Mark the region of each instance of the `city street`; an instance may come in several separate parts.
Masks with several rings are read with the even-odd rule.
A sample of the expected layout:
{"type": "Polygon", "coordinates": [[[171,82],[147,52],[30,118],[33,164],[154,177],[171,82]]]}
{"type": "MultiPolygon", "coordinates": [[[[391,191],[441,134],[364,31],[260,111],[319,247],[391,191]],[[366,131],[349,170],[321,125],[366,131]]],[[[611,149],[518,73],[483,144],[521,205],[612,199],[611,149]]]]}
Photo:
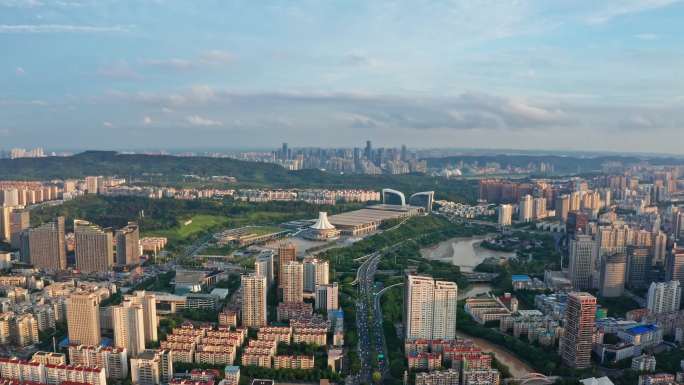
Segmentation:
{"type": "Polygon", "coordinates": [[[386,360],[387,355],[382,324],[382,316],[379,303],[375,296],[374,278],[381,255],[380,251],[370,255],[366,261],[360,266],[357,272],[357,279],[359,286],[359,296],[360,300],[357,304],[357,327],[359,335],[359,356],[362,362],[362,369],[360,375],[360,381],[370,383],[373,370],[371,363],[377,359],[379,371],[385,376],[388,371],[386,360]]]}

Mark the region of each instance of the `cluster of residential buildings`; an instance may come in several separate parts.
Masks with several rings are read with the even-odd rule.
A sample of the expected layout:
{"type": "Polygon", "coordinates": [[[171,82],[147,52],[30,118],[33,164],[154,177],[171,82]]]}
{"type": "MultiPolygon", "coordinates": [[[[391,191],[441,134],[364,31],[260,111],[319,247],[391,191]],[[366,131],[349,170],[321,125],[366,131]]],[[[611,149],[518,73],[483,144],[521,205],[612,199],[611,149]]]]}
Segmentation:
{"type": "Polygon", "coordinates": [[[174,199],[187,200],[221,198],[228,197],[236,200],[257,203],[280,201],[295,201],[323,205],[334,205],[341,202],[346,203],[359,203],[376,202],[381,200],[381,193],[375,190],[353,189],[230,189],[204,188],[182,188],[118,184],[112,185],[111,183],[97,189],[97,193],[108,196],[131,196],[144,197],[152,199],[174,199]]]}
{"type": "Polygon", "coordinates": [[[209,325],[197,327],[190,323],[186,323],[173,329],[161,343],[160,347],[169,351],[172,362],[193,363],[212,365],[233,365],[238,351],[247,338],[247,329],[222,326],[215,328],[209,325]]]}
{"type": "Polygon", "coordinates": [[[499,321],[503,318],[510,315],[518,310],[518,300],[508,292],[499,297],[492,295],[484,295],[466,299],[464,307],[464,311],[468,314],[477,322],[484,325],[488,322],[499,321]]]}
{"type": "Polygon", "coordinates": [[[468,205],[468,204],[443,200],[434,201],[437,206],[437,212],[442,214],[450,218],[465,218],[472,219],[480,217],[484,217],[493,215],[497,212],[493,205],[489,204],[468,205]]]}
{"type": "Polygon", "coordinates": [[[423,385],[438,384],[457,384],[461,385],[488,384],[499,384],[501,374],[492,367],[492,355],[484,353],[470,341],[456,338],[456,326],[458,302],[458,287],[454,282],[442,281],[426,276],[408,274],[405,278],[403,328],[406,359],[409,372],[415,375],[415,383],[423,385]]]}
{"type": "Polygon", "coordinates": [[[404,347],[410,371],[415,372],[415,385],[430,385],[434,384],[457,385],[468,385],[487,384],[498,385],[501,380],[499,371],[492,367],[493,357],[490,353],[485,353],[470,340],[465,339],[429,340],[407,340],[404,347]]]}
{"type": "Polygon", "coordinates": [[[569,263],[561,265],[561,271],[546,271],[543,283],[539,278],[514,277],[512,283],[515,290],[554,290],[554,295],[537,295],[535,303],[542,314],[511,314],[502,319],[501,329],[518,334],[534,333],[535,337],[552,335],[559,340],[559,351],[565,363],[576,368],[589,367],[592,349],[600,361],[615,362],[623,359],[639,357],[633,365],[650,368],[652,361],[641,356],[663,342],[663,335],[684,335],[680,307],[682,281],[684,277],[684,250],[677,245],[684,241],[684,211],[680,210],[678,198],[684,184],[682,167],[659,167],[643,166],[586,179],[513,181],[505,180],[484,180],[480,182],[480,200],[498,204],[498,224],[502,227],[540,220],[549,225],[537,228],[565,232],[567,239],[567,252],[569,263]],[[637,309],[627,314],[615,314],[611,319],[588,291],[596,292],[599,298],[618,298],[645,292],[642,302],[643,310],[637,309]],[[604,335],[612,335],[605,342],[604,335]]]}
{"type": "Polygon", "coordinates": [[[41,158],[46,156],[44,149],[40,147],[37,147],[32,149],[20,148],[13,148],[8,151],[0,151],[0,159],[5,158],[13,159],[26,158],[41,158]]]}
{"type": "Polygon", "coordinates": [[[234,199],[239,200],[253,202],[288,201],[300,201],[313,204],[330,205],[334,205],[339,202],[352,203],[380,202],[381,198],[380,191],[357,189],[342,189],[338,190],[320,189],[292,189],[282,190],[260,189],[241,189],[234,192],[234,199]]]}
{"type": "Polygon", "coordinates": [[[72,247],[75,257],[74,269],[86,273],[106,273],[116,266],[135,266],[140,264],[142,252],[138,225],[132,222],[118,230],[104,228],[84,220],[74,220],[73,235],[69,242],[65,233],[65,217],[58,217],[53,220],[35,227],[26,227],[19,232],[19,245],[21,261],[38,269],[53,271],[67,270],[67,253],[72,247]]]}
{"type": "MultiPolygon", "coordinates": [[[[315,355],[289,354],[280,350],[279,345],[303,344],[328,347],[328,364],[334,369],[339,367],[343,355],[334,353],[343,345],[344,323],[338,302],[338,283],[330,281],[329,265],[327,261],[310,257],[299,259],[295,243],[281,242],[273,253],[261,253],[256,259],[253,273],[246,274],[241,277],[240,323],[243,327],[257,330],[256,338],[249,339],[242,350],[241,365],[278,369],[298,369],[309,370],[315,367],[315,355]],[[271,290],[275,291],[275,295],[278,300],[277,314],[268,314],[267,298],[271,290]],[[278,326],[271,324],[268,319],[277,318],[278,326]],[[333,341],[328,340],[328,333],[333,333],[333,341]]],[[[228,322],[234,322],[232,311],[221,317],[228,322]]]]}
{"type": "Polygon", "coordinates": [[[123,184],[104,188],[100,193],[107,196],[128,196],[143,197],[153,199],[160,199],[164,198],[171,199],[187,200],[206,199],[234,196],[235,190],[229,189],[201,188],[181,188],[167,187],[145,186],[131,186],[123,184]]]}
{"type": "MultiPolygon", "coordinates": [[[[34,352],[28,362],[14,357],[0,358],[0,377],[4,380],[41,384],[77,384],[106,385],[107,381],[117,382],[130,378],[135,385],[210,385],[219,379],[220,375],[202,375],[194,370],[188,377],[174,378],[173,364],[194,364],[226,367],[222,385],[238,385],[240,370],[234,365],[238,351],[247,340],[247,329],[239,326],[239,312],[224,309],[221,313],[219,326],[184,323],[174,328],[160,340],[158,306],[161,314],[168,314],[164,310],[171,301],[176,305],[174,312],[186,307],[217,309],[219,300],[214,297],[211,308],[205,299],[189,297],[203,293],[189,293],[185,296],[157,292],[127,291],[123,293],[112,282],[56,281],[36,277],[37,269],[14,269],[11,275],[0,276],[0,287],[6,292],[15,293],[0,301],[0,340],[4,352],[15,352],[24,355],[34,352]],[[60,325],[66,328],[66,339],[54,341],[50,348],[59,346],[65,353],[35,351],[39,343],[51,343],[39,339],[38,332],[52,333],[60,325]]],[[[326,346],[330,322],[311,324],[311,317],[305,321],[292,322],[292,343],[318,343],[326,346]]],[[[181,270],[177,274],[180,290],[196,284],[202,291],[210,288],[217,274],[205,273],[200,275],[181,270]]],[[[275,354],[272,368],[311,368],[312,364],[305,358],[300,359],[275,354]]]]}

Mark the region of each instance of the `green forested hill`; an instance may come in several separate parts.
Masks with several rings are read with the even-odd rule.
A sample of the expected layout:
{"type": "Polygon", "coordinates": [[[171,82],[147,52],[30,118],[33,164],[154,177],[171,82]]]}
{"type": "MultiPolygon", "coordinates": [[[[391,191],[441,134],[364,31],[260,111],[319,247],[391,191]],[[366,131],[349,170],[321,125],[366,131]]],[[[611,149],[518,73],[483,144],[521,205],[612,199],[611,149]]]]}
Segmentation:
{"type": "Polygon", "coordinates": [[[477,198],[477,181],[451,180],[419,174],[399,175],[367,175],[353,174],[343,175],[314,170],[289,171],[275,164],[249,162],[225,158],[195,157],[183,157],[163,155],[132,155],[101,151],[91,151],[67,157],[25,158],[11,160],[7,159],[0,159],[0,180],[43,180],[73,178],[81,178],[91,175],[116,176],[154,182],[160,184],[183,184],[183,175],[196,175],[204,177],[222,175],[236,177],[240,186],[246,186],[284,188],[296,187],[337,188],[364,188],[371,189],[392,188],[402,191],[407,195],[420,191],[435,190],[438,199],[446,199],[465,202],[474,202],[477,198]]]}
{"type": "Polygon", "coordinates": [[[281,167],[273,164],[248,162],[225,158],[193,157],[183,157],[160,155],[144,155],[118,154],[114,152],[98,151],[90,151],[67,157],[23,158],[11,160],[7,159],[0,160],[0,179],[38,179],[42,180],[57,178],[82,178],[89,175],[126,176],[138,177],[153,174],[158,174],[170,177],[178,177],[191,174],[202,176],[225,175],[234,176],[240,180],[257,181],[267,180],[282,181],[287,180],[287,171],[281,167]]]}

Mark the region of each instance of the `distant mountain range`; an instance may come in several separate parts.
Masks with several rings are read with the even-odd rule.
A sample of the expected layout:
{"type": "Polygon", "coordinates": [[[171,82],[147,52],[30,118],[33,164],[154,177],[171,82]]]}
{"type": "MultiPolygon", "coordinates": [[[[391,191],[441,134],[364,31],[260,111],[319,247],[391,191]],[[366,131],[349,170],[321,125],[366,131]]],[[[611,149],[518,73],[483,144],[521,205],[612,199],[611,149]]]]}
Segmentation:
{"type": "Polygon", "coordinates": [[[684,158],[656,156],[652,157],[631,155],[625,156],[612,155],[604,156],[573,156],[551,155],[510,155],[498,154],[476,155],[469,154],[456,156],[426,158],[429,168],[436,168],[453,167],[460,162],[469,163],[477,162],[479,165],[483,166],[488,163],[497,163],[504,167],[508,166],[515,167],[525,167],[529,164],[543,162],[554,167],[555,173],[565,174],[582,173],[600,171],[603,165],[610,162],[621,163],[625,165],[632,165],[646,162],[652,165],[684,165],[684,158]]]}

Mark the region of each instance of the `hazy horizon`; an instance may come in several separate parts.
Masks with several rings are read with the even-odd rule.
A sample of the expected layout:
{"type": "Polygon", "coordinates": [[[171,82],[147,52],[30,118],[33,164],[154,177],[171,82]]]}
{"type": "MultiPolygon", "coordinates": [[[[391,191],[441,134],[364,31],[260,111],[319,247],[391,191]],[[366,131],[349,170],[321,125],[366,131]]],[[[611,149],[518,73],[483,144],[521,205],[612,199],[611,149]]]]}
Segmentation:
{"type": "MultiPolygon", "coordinates": [[[[413,152],[428,152],[441,153],[443,157],[452,156],[493,156],[497,155],[506,156],[543,156],[548,155],[574,157],[578,158],[587,157],[599,157],[603,156],[610,157],[618,156],[623,157],[674,158],[683,158],[683,154],[659,152],[593,150],[551,149],[480,148],[470,147],[466,148],[452,147],[406,147],[413,152]]],[[[186,153],[192,153],[198,156],[214,154],[221,154],[226,155],[253,152],[268,152],[277,151],[281,146],[275,147],[189,147],[147,148],[143,147],[135,148],[60,148],[56,147],[43,149],[49,157],[54,152],[58,157],[66,154],[75,155],[86,152],[115,152],[121,154],[133,153],[138,154],[157,154],[180,155],[186,153]]],[[[329,146],[300,146],[287,143],[291,149],[319,148],[324,149],[345,149],[362,148],[362,146],[341,146],[337,147],[329,146]]],[[[399,146],[389,146],[374,142],[374,148],[399,148],[399,146]]],[[[35,147],[14,147],[29,150],[36,148],[35,147]]],[[[0,151],[8,151],[12,149],[0,147],[0,151]]]]}

